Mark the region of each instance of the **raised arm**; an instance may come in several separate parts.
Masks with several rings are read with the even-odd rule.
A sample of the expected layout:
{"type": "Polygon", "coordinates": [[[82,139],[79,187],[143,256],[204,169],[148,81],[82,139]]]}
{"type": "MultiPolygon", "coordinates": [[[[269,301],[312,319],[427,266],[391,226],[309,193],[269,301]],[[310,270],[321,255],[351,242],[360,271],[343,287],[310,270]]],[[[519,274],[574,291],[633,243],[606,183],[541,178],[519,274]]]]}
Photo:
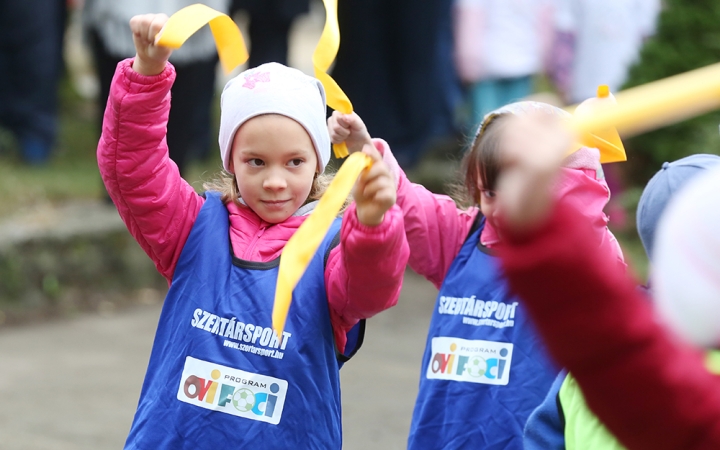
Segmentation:
{"type": "Polygon", "coordinates": [[[368,318],[395,305],[399,297],[409,252],[408,244],[404,235],[402,211],[395,205],[386,213],[382,223],[377,226],[365,226],[357,219],[355,206],[351,205],[343,216],[340,245],[331,251],[325,273],[332,323],[339,351],[343,351],[346,343],[346,334],[359,320],[368,318]]]}
{"type": "Polygon", "coordinates": [[[406,235],[410,248],[409,264],[412,269],[426,278],[439,288],[448,270],[464,241],[478,212],[477,207],[466,210],[459,209],[451,198],[447,196],[434,194],[420,185],[410,182],[393,156],[387,143],[379,138],[371,141],[363,123],[356,114],[345,115],[335,112],[329,120],[330,135],[333,142],[341,142],[345,140],[350,151],[369,142],[383,155],[383,160],[389,167],[396,182],[397,194],[397,203],[403,214],[406,235]]]}
{"type": "Polygon", "coordinates": [[[630,449],[720,449],[720,378],[707,372],[700,352],[681,342],[656,321],[651,304],[637,290],[609,245],[600,240],[591,223],[566,199],[555,203],[549,189],[560,174],[560,164],[572,139],[563,130],[529,118],[518,118],[513,126],[519,127],[505,148],[508,167],[498,182],[503,195],[499,200],[502,213],[502,232],[506,242],[498,248],[510,289],[523,299],[552,356],[576,378],[590,407],[617,438],[630,449]]]}
{"type": "MultiPolygon", "coordinates": [[[[158,270],[167,280],[171,281],[177,261],[203,201],[181,177],[176,166],[169,158],[165,137],[170,104],[170,90],[175,78],[174,68],[169,64],[153,65],[152,61],[143,65],[139,59],[148,55],[138,48],[138,57],[120,62],[113,79],[103,122],[103,128],[97,151],[98,162],[101,175],[108,192],[130,232],[154,262],[158,270]]],[[[161,25],[151,17],[141,16],[134,29],[136,41],[150,41],[161,25]]],[[[167,62],[168,53],[161,58],[167,62]]]]}
{"type": "Polygon", "coordinates": [[[601,247],[587,220],[574,208],[561,202],[549,222],[529,235],[518,236],[506,229],[510,244],[501,249],[501,257],[510,288],[523,299],[553,357],[576,378],[590,407],[621,442],[631,449],[720,449],[720,379],[706,370],[700,352],[680,342],[656,321],[651,304],[636,290],[635,285],[612,254],[601,247]]]}
{"type": "Polygon", "coordinates": [[[355,187],[353,195],[355,199],[343,216],[340,244],[329,256],[325,274],[331,318],[339,351],[344,351],[347,331],[361,319],[368,318],[396,304],[401,290],[404,270],[407,263],[409,250],[404,231],[402,213],[395,204],[395,187],[389,170],[376,150],[369,145],[363,150],[374,159],[373,166],[361,175],[355,187]]]}

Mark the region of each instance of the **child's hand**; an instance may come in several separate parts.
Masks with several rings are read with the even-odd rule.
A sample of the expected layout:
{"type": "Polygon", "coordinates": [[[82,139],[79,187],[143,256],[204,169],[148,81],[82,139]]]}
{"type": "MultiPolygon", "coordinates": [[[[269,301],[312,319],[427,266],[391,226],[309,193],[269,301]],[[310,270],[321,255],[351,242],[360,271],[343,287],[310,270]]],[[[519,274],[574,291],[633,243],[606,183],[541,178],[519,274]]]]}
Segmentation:
{"type": "Polygon", "coordinates": [[[382,223],[385,213],[396,203],[396,187],[389,168],[383,161],[382,157],[372,144],[368,144],[361,148],[363,152],[372,158],[373,162],[372,167],[361,174],[355,186],[353,193],[356,204],[357,217],[362,224],[368,226],[376,226],[382,223]]]}
{"type": "Polygon", "coordinates": [[[502,142],[502,162],[503,168],[498,183],[498,206],[506,224],[516,231],[524,231],[540,223],[550,212],[553,202],[553,186],[560,171],[561,164],[572,142],[571,135],[561,124],[536,117],[516,117],[509,118],[506,129],[512,129],[512,133],[505,133],[502,142]]]}
{"type": "Polygon", "coordinates": [[[160,74],[164,69],[172,51],[170,48],[155,45],[155,38],[168,20],[168,16],[164,14],[147,14],[135,16],[130,20],[130,27],[133,34],[133,39],[136,50],[136,56],[133,65],[133,69],[140,74],[150,76],[160,74]]]}
{"type": "Polygon", "coordinates": [[[337,144],[345,142],[349,153],[361,151],[365,145],[372,145],[371,138],[364,123],[358,115],[354,112],[347,114],[343,114],[335,110],[329,119],[328,117],[328,128],[332,143],[337,144]]]}

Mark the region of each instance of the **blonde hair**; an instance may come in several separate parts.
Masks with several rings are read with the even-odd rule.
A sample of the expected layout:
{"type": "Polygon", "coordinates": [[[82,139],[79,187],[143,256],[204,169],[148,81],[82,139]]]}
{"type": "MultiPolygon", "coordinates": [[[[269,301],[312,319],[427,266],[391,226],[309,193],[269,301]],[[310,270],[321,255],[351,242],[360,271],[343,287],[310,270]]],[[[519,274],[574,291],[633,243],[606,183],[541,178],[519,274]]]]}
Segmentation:
{"type": "MultiPolygon", "coordinates": [[[[208,182],[203,183],[203,188],[207,191],[218,191],[221,195],[221,200],[225,203],[232,202],[239,206],[243,206],[240,200],[239,190],[236,181],[235,176],[223,169],[216,178],[208,182]]],[[[335,176],[335,173],[324,173],[320,174],[316,174],[313,180],[312,186],[307,198],[303,204],[304,205],[316,200],[319,200],[326,191],[335,176]]],[[[350,204],[351,197],[348,197],[343,204],[339,213],[340,217],[350,204]]]]}

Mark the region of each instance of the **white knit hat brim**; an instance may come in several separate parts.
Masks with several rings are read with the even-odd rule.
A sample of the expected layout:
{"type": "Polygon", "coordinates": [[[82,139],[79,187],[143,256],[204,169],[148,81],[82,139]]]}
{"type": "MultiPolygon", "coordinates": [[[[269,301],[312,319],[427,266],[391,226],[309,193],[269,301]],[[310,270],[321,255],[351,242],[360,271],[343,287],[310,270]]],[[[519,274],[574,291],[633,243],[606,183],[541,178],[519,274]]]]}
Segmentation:
{"type": "Polygon", "coordinates": [[[221,113],[219,137],[220,151],[224,169],[229,171],[232,145],[237,130],[246,122],[255,117],[266,114],[279,114],[292,119],[301,124],[310,137],[318,159],[318,171],[322,174],[330,158],[330,139],[326,123],[326,102],[324,89],[320,81],[299,71],[276,63],[268,63],[243,72],[228,82],[223,91],[221,99],[221,113]]]}

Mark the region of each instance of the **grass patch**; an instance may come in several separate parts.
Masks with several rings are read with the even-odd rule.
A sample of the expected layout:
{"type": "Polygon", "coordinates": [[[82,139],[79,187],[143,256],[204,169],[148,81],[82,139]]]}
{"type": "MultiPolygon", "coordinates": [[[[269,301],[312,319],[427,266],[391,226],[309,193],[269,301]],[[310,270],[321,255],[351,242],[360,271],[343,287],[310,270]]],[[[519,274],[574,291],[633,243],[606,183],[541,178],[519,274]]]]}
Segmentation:
{"type": "Polygon", "coordinates": [[[99,198],[102,192],[100,177],[94,160],[88,161],[79,160],[71,164],[59,163],[54,163],[44,167],[29,167],[17,162],[7,164],[4,159],[0,164],[0,216],[5,216],[26,208],[30,208],[42,204],[60,202],[70,199],[87,198],[99,198]]]}

